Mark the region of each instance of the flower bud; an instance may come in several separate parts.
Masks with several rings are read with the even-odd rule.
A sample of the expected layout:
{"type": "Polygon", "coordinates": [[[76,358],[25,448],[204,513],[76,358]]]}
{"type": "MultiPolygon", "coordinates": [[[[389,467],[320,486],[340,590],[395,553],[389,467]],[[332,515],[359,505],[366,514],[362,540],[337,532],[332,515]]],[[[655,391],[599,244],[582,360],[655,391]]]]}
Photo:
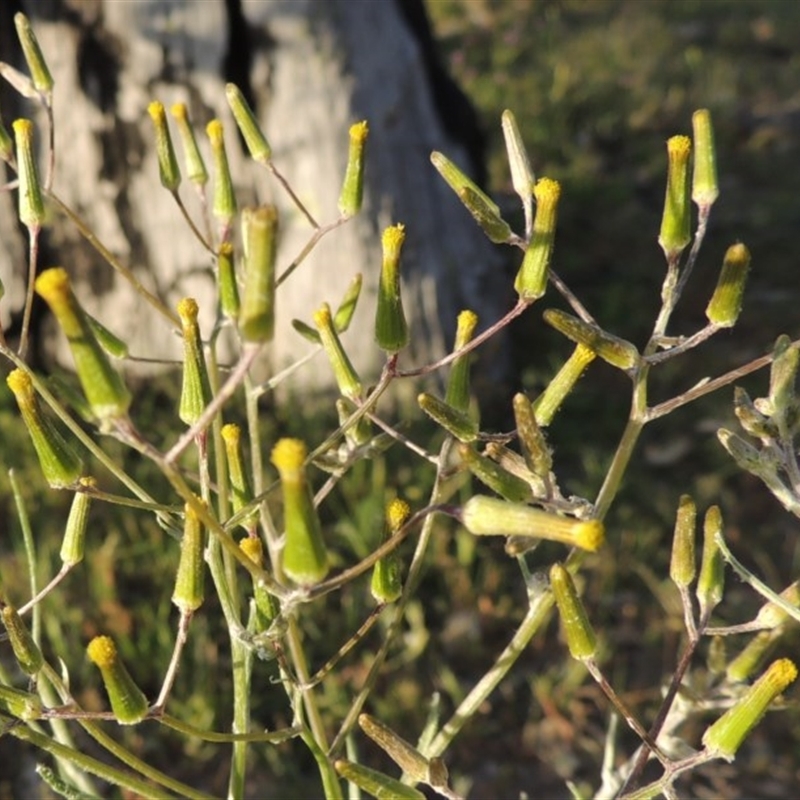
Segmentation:
{"type": "Polygon", "coordinates": [[[316,326],[323,346],[334,373],[335,378],[341,394],[352,400],[360,398],[363,390],[360,380],[342,345],[334,326],[330,308],[328,304],[324,303],[313,317],[316,326]]]}
{"type": "Polygon", "coordinates": [[[566,397],[573,388],[587,367],[596,356],[595,352],[590,348],[579,343],[572,354],[542,393],[533,403],[536,422],[543,428],[549,425],[566,397]]]}
{"type": "Polygon", "coordinates": [[[572,657],[581,661],[594,658],[597,650],[596,638],[569,571],[562,564],[554,564],[550,571],[550,585],[559,610],[563,631],[572,657]]]}
{"type": "Polygon", "coordinates": [[[16,161],[14,157],[14,153],[15,147],[14,142],[7,130],[0,114],[0,160],[12,166],[16,166],[16,161]]]}
{"type": "Polygon", "coordinates": [[[87,647],[87,656],[99,668],[115,718],[123,726],[137,723],[146,717],[148,707],[147,698],[135,683],[120,658],[113,640],[107,636],[96,636],[87,647]]]}
{"type": "MultiPolygon", "coordinates": [[[[371,594],[378,603],[390,603],[396,601],[402,593],[402,584],[399,559],[396,550],[375,563],[371,581],[371,594]]],[[[401,529],[410,514],[410,506],[404,501],[396,497],[388,505],[386,511],[386,530],[384,538],[384,543],[401,529]]]]}
{"type": "Polygon", "coordinates": [[[779,434],[777,425],[767,416],[758,410],[746,391],[737,385],[734,389],[734,411],[738,420],[745,432],[754,437],[764,439],[776,438],[779,434]]]}
{"type": "Polygon", "coordinates": [[[522,301],[530,302],[543,296],[547,288],[548,272],[554,243],[557,215],[557,208],[561,190],[560,184],[556,181],[548,178],[541,178],[533,189],[537,203],[531,238],[526,249],[522,264],[515,279],[514,287],[522,301]]]}
{"type": "Polygon", "coordinates": [[[418,790],[371,768],[343,759],[339,759],[334,762],[334,768],[340,776],[377,798],[392,798],[392,800],[425,800],[425,795],[418,790]]]}
{"type": "Polygon", "coordinates": [[[349,419],[357,411],[357,407],[354,402],[345,397],[341,397],[336,400],[336,406],[339,424],[341,426],[346,426],[344,432],[347,440],[352,446],[357,447],[363,446],[372,439],[373,433],[373,427],[371,422],[366,416],[362,416],[357,420],[355,424],[348,424],[349,419]]]}
{"type": "Polygon", "coordinates": [[[774,647],[782,634],[781,630],[763,630],[754,635],[743,649],[727,666],[725,673],[728,680],[734,682],[743,682],[749,680],[752,674],[758,670],[774,647]]]}
{"type": "Polygon", "coordinates": [[[38,695],[8,686],[0,685],[0,712],[24,721],[38,720],[42,715],[43,711],[42,701],[38,695]]]}
{"type": "Polygon", "coordinates": [[[15,397],[23,419],[37,454],[43,474],[48,484],[54,488],[63,488],[74,485],[81,475],[82,461],[75,450],[71,447],[50,419],[45,417],[34,391],[32,381],[29,374],[21,369],[15,369],[7,377],[7,383],[15,397]]]}
{"type": "MultiPolygon", "coordinates": [[[[258,582],[253,577],[253,586],[256,611],[256,634],[267,630],[280,613],[280,607],[277,599],[266,590],[262,583],[258,582]]],[[[254,562],[260,567],[263,567],[263,546],[260,539],[253,536],[247,536],[239,542],[240,549],[254,562]]]]}
{"type": "Polygon", "coordinates": [[[214,170],[214,190],[212,211],[216,219],[223,225],[229,225],[236,213],[237,207],[224,141],[224,133],[222,123],[217,119],[213,119],[206,125],[206,131],[211,145],[214,170]]]}
{"type": "MultiPolygon", "coordinates": [[[[789,614],[781,607],[773,602],[767,602],[759,611],[755,620],[762,628],[772,629],[776,628],[789,620],[789,614]]],[[[800,607],[800,581],[795,581],[781,592],[780,597],[790,605],[796,608],[800,607]]]]}
{"type": "Polygon", "coordinates": [[[707,620],[714,608],[718,605],[722,598],[724,587],[724,561],[715,536],[722,533],[722,516],[718,506],[711,506],[706,513],[704,521],[704,536],[703,549],[700,573],[696,589],[696,593],[700,606],[701,620],[707,620]]]}
{"type": "Polygon", "coordinates": [[[18,203],[19,217],[23,224],[30,230],[39,230],[45,219],[45,212],[38,171],[33,150],[33,123],[26,119],[17,119],[12,124],[15,136],[16,150],[16,159],[18,170],[18,203]]]}
{"type": "Polygon", "coordinates": [[[736,322],[741,311],[744,290],[750,263],[750,252],[743,244],[737,244],[728,248],[725,255],[721,272],[714,292],[706,310],[706,318],[712,323],[724,328],[733,326],[736,322]]]}
{"type": "Polygon", "coordinates": [[[694,112],[692,117],[694,146],[694,164],[692,188],[692,199],[700,207],[709,208],[715,201],[719,194],[717,177],[716,158],[713,130],[709,109],[702,109],[694,112]]]}
{"type": "Polygon", "coordinates": [[[345,332],[348,328],[355,312],[363,283],[363,277],[361,273],[357,273],[350,282],[334,315],[333,322],[335,330],[339,333],[345,332]]]}
{"type": "Polygon", "coordinates": [[[176,123],[181,140],[184,154],[184,162],[188,179],[198,187],[203,187],[208,181],[208,172],[198,146],[193,127],[189,121],[186,103],[176,103],[171,106],[171,114],[176,123]]]}
{"type": "Polygon", "coordinates": [[[478,425],[465,414],[450,406],[446,402],[427,392],[418,394],[417,400],[420,407],[424,412],[453,436],[461,442],[468,443],[476,440],[478,435],[478,425]]]}
{"type": "Polygon", "coordinates": [[[514,191],[520,198],[526,210],[526,214],[530,214],[531,204],[531,197],[535,179],[523,141],[514,114],[507,109],[502,112],[501,123],[503,132],[514,191]]]}
{"type": "Polygon", "coordinates": [[[584,345],[593,351],[606,362],[623,370],[631,369],[638,363],[639,357],[638,351],[632,343],[612,335],[598,327],[556,309],[547,309],[543,315],[546,322],[575,343],[584,345]]]}
{"type": "Polygon", "coordinates": [[[255,208],[247,208],[242,213],[242,227],[244,247],[245,273],[243,299],[239,317],[239,326],[244,340],[252,342],[268,342],[274,337],[275,314],[275,264],[277,244],[278,220],[277,208],[273,205],[266,205],[255,208]]]}
{"type": "Polygon", "coordinates": [[[670,576],[673,582],[679,587],[686,588],[691,584],[696,575],[695,542],[696,508],[693,499],[688,495],[682,495],[680,500],[675,524],[670,569],[670,576]]]}
{"type": "Polygon", "coordinates": [[[464,186],[457,191],[459,198],[483,231],[492,242],[498,244],[507,243],[514,235],[508,223],[494,210],[494,204],[485,203],[483,192],[478,192],[469,186],[464,186]]]}
{"type": "Polygon", "coordinates": [[[668,159],[668,170],[666,194],[659,237],[658,241],[664,252],[667,259],[671,262],[677,258],[690,241],[690,217],[688,172],[691,149],[691,140],[685,136],[673,136],[667,141],[668,159]]]}
{"type": "Polygon", "coordinates": [[[469,444],[462,444],[459,448],[459,452],[465,464],[472,474],[486,486],[507,500],[522,503],[533,499],[530,484],[509,472],[495,462],[479,454],[469,444]]]}
{"type": "Polygon", "coordinates": [[[181,174],[175,154],[163,104],[158,101],[152,101],[147,108],[154,126],[156,151],[159,167],[160,180],[163,187],[174,194],[177,190],[181,181],[181,174]]]}
{"type": "Polygon", "coordinates": [[[533,406],[525,394],[519,393],[513,397],[513,408],[519,441],[528,466],[535,475],[546,478],[552,469],[552,454],[547,444],[543,433],[537,421],[533,406]]]}
{"type": "Polygon", "coordinates": [[[306,447],[301,440],[284,438],[278,441],[272,452],[271,461],[279,472],[284,503],[285,543],[282,562],[283,570],[290,579],[299,585],[309,585],[321,581],[328,572],[328,558],[322,535],[319,519],[306,478],[304,464],[307,453],[306,447]]]}
{"type": "Polygon", "coordinates": [[[223,242],[218,249],[217,262],[218,273],[217,277],[220,306],[223,314],[229,319],[234,320],[238,319],[240,308],[240,300],[233,260],[233,245],[229,242],[223,242]]]}
{"type": "Polygon", "coordinates": [[[4,605],[0,613],[15,657],[21,669],[29,676],[34,676],[39,672],[45,662],[40,649],[16,609],[9,605],[4,605]]]}
{"type": "Polygon", "coordinates": [[[126,415],[131,401],[131,396],[120,377],[113,369],[105,353],[100,346],[87,320],[84,312],[72,291],[67,273],[63,268],[51,268],[40,274],[35,283],[36,290],[44,299],[56,317],[68,341],[72,352],[76,370],[84,392],[94,415],[103,423],[126,415]]]}
{"type": "MultiPolygon", "coordinates": [[[[230,423],[223,426],[221,430],[221,435],[225,449],[229,480],[232,491],[232,502],[234,513],[238,513],[252,502],[253,494],[248,474],[244,468],[240,444],[241,438],[241,430],[238,425],[230,423]]],[[[249,532],[255,530],[258,519],[258,507],[254,507],[239,523],[249,532]]]]}
{"type": "Polygon", "coordinates": [[[706,730],[702,741],[709,752],[728,761],[732,761],[743,741],[760,720],[773,700],[785,690],[797,677],[797,668],[791,660],[785,658],[775,661],[751,688],[742,697],[736,704],[706,730]]]}
{"type": "Polygon", "coordinates": [[[80,487],[85,491],[77,491],[74,495],[67,522],[60,552],[60,557],[64,565],[70,567],[82,561],[84,556],[85,537],[88,520],[88,515],[92,499],[92,492],[96,487],[96,480],[91,477],[84,477],[79,480],[80,487]]]}
{"type": "Polygon", "coordinates": [[[193,298],[184,298],[176,305],[181,322],[184,354],[182,387],[179,405],[179,417],[186,425],[191,426],[198,420],[211,400],[211,391],[198,322],[198,304],[193,298]]]}
{"type": "Polygon", "coordinates": [[[22,48],[24,57],[32,78],[35,88],[44,95],[49,95],[53,88],[54,81],[48,68],[39,44],[29,20],[23,13],[17,12],[14,17],[15,28],[22,48]]]}
{"type": "Polygon", "coordinates": [[[204,561],[203,557],[204,541],[204,531],[203,526],[197,514],[190,505],[186,503],[185,510],[183,534],[181,541],[180,557],[175,586],[172,597],[172,601],[184,614],[193,612],[202,605],[204,598],[204,561]]]}
{"type": "Polygon", "coordinates": [[[95,337],[103,350],[113,358],[122,360],[128,357],[129,351],[128,345],[113,333],[98,320],[91,315],[85,312],[87,321],[95,337]]]}
{"type": "Polygon", "coordinates": [[[368,714],[363,713],[358,716],[358,724],[367,736],[371,739],[402,769],[403,773],[416,783],[429,783],[430,765],[429,759],[422,755],[415,747],[399,736],[390,728],[368,714]]]}
{"type": "Polygon", "coordinates": [[[352,125],[349,130],[349,147],[348,160],[344,179],[338,203],[338,209],[343,217],[351,217],[360,211],[362,205],[366,140],[369,132],[367,121],[362,121],[352,125]]]}
{"type": "Polygon", "coordinates": [[[271,157],[271,148],[258,123],[256,117],[238,86],[232,83],[227,83],[225,89],[227,100],[236,122],[252,158],[258,163],[267,164],[271,157]]]}
{"type": "Polygon", "coordinates": [[[382,236],[382,247],[383,251],[381,275],[379,281],[377,307],[375,325],[375,337],[379,347],[389,353],[396,353],[407,345],[409,337],[408,329],[402,305],[399,262],[401,249],[405,238],[405,230],[403,224],[396,224],[385,229],[382,236]]]}
{"type": "Polygon", "coordinates": [[[431,162],[453,191],[460,197],[462,190],[466,188],[479,197],[482,202],[495,216],[500,217],[500,207],[486,194],[451,161],[440,152],[434,151],[430,157],[431,162]]]}
{"type": "Polygon", "coordinates": [[[778,337],[775,343],[772,354],[773,359],[771,368],[770,379],[769,399],[773,414],[782,414],[789,408],[795,397],[796,378],[800,361],[800,352],[792,343],[788,336],[784,334],[778,337]]]}
{"type": "Polygon", "coordinates": [[[600,520],[581,520],[562,516],[526,505],[480,495],[475,495],[467,501],[461,509],[460,518],[467,530],[475,535],[527,536],[560,542],[594,552],[604,543],[604,526],[600,520]]]}
{"type": "MultiPolygon", "coordinates": [[[[456,358],[451,365],[445,398],[445,402],[458,411],[466,413],[469,407],[470,389],[470,366],[471,352],[456,358]]],[[[453,349],[457,351],[463,348],[471,341],[478,322],[478,316],[471,310],[464,310],[458,315],[455,339],[453,349]]]]}

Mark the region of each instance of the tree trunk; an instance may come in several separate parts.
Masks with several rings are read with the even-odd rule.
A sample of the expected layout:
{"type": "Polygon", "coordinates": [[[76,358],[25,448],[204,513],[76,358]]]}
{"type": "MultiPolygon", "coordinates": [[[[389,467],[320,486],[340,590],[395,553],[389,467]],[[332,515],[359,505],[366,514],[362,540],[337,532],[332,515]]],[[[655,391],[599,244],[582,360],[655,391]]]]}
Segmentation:
{"type": "MultiPolygon", "coordinates": [[[[225,102],[224,83],[232,79],[248,94],[273,149],[273,161],[312,214],[321,223],[333,221],[346,159],[349,124],[363,118],[370,125],[364,212],[326,237],[279,290],[276,335],[265,367],[276,372],[313,348],[290,327],[292,317],[310,322],[313,311],[326,301],[335,307],[355,273],[364,273],[364,292],[345,344],[365,383],[375,381],[384,360],[372,336],[377,281],[381,262],[380,233],[386,225],[402,221],[407,233],[402,262],[404,304],[412,332],[411,346],[401,356],[402,366],[422,365],[444,354],[451,346],[457,312],[466,307],[476,310],[483,325],[495,321],[511,303],[496,252],[429,163],[431,150],[440,150],[465,168],[470,162],[465,148],[446,133],[430,87],[430,61],[399,10],[419,10],[418,0],[355,3],[350,0],[203,0],[139,0],[135,2],[40,0],[20,4],[31,19],[55,79],[56,165],[54,188],[63,201],[79,213],[103,243],[171,308],[184,295],[198,299],[204,331],[210,331],[217,303],[208,255],[189,231],[169,193],[160,187],[148,102],[186,102],[203,146],[205,125],[213,116],[221,118],[240,206],[274,201],[280,212],[279,272],[292,262],[308,240],[313,230],[269,173],[247,158],[225,102]]],[[[88,310],[129,343],[132,355],[178,358],[180,342],[164,319],[134,293],[61,216],[55,216],[46,231],[41,268],[58,263],[69,269],[88,310]]],[[[4,205],[0,266],[9,296],[3,306],[18,316],[23,300],[26,236],[8,225],[9,210],[4,205]]],[[[509,375],[507,349],[499,339],[483,348],[484,377],[490,386],[509,375]]],[[[290,391],[323,389],[333,382],[329,368],[321,361],[293,376],[290,391]]],[[[6,123],[18,115],[40,114],[32,106],[3,96],[6,123]]],[[[62,337],[48,337],[48,348],[62,363],[70,363],[62,337]]],[[[196,220],[201,208],[186,180],[180,194],[196,220]]],[[[9,54],[6,39],[2,59],[19,64],[17,50],[9,54]]]]}

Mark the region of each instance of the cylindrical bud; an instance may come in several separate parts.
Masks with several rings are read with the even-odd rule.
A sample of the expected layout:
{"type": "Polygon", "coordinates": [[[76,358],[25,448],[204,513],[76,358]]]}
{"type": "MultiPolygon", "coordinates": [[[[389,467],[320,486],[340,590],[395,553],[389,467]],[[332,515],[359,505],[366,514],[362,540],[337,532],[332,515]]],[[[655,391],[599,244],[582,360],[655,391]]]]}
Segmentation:
{"type": "Polygon", "coordinates": [[[118,359],[124,359],[128,357],[129,353],[129,349],[127,344],[112,332],[98,320],[91,315],[85,312],[90,327],[102,349],[113,358],[118,359]]]}
{"type": "Polygon", "coordinates": [[[552,469],[552,454],[547,444],[543,433],[537,421],[533,406],[526,395],[518,392],[513,399],[513,408],[519,441],[528,466],[535,475],[542,477],[547,477],[552,469]]]}
{"type": "Polygon", "coordinates": [[[500,218],[500,207],[486,194],[450,160],[440,152],[432,151],[430,158],[431,162],[453,191],[460,197],[462,190],[466,188],[479,197],[484,205],[496,216],[500,218]]]}
{"type": "Polygon", "coordinates": [[[94,415],[103,423],[126,415],[131,401],[131,396],[118,374],[111,365],[107,355],[100,346],[87,320],[86,316],[72,291],[67,273],[63,268],[52,268],[41,273],[36,280],[35,287],[38,294],[44,298],[66,336],[72,352],[76,370],[84,392],[94,415]]]}
{"type": "Polygon", "coordinates": [[[462,442],[468,443],[476,440],[478,435],[478,425],[465,414],[449,405],[444,401],[432,394],[424,392],[418,395],[417,401],[422,410],[450,434],[462,442]]]}
{"type": "MultiPolygon", "coordinates": [[[[261,583],[257,582],[254,577],[253,584],[254,596],[256,611],[256,633],[267,630],[280,612],[280,607],[276,598],[268,592],[261,583]]],[[[263,546],[260,539],[253,536],[247,536],[239,542],[240,549],[254,562],[260,567],[263,567],[263,546]]]]}
{"type": "Polygon", "coordinates": [[[777,425],[767,416],[758,410],[746,391],[737,385],[734,389],[734,411],[743,429],[752,436],[763,439],[769,439],[777,437],[779,433],[777,425]]]}
{"type": "Polygon", "coordinates": [[[334,762],[335,771],[342,777],[376,798],[392,798],[392,800],[425,800],[425,795],[420,791],[399,781],[373,769],[345,759],[339,759],[334,762]]]}
{"type": "Polygon", "coordinates": [[[345,397],[341,397],[336,399],[336,408],[340,427],[345,425],[344,432],[347,440],[351,446],[358,447],[365,445],[373,438],[373,427],[371,422],[366,416],[362,416],[357,420],[355,424],[347,424],[353,414],[357,411],[357,407],[354,402],[345,397]]]}
{"type": "Polygon", "coordinates": [[[743,682],[748,680],[761,666],[772,651],[781,635],[781,631],[771,630],[763,630],[754,635],[743,649],[727,666],[725,672],[727,680],[735,682],[743,682]]]}
{"type": "Polygon", "coordinates": [[[16,609],[9,605],[4,605],[0,611],[5,629],[15,657],[20,667],[27,675],[34,676],[39,672],[45,662],[41,651],[16,609]]]}
{"type": "Polygon", "coordinates": [[[212,210],[215,217],[222,225],[229,225],[236,213],[237,207],[224,141],[224,132],[222,123],[217,119],[213,119],[206,125],[206,132],[211,145],[214,171],[214,189],[212,210]]]}
{"type": "Polygon", "coordinates": [[[507,109],[502,112],[501,123],[509,164],[514,191],[520,198],[524,206],[530,206],[532,190],[534,185],[535,178],[514,114],[507,109]]]}
{"type": "Polygon", "coordinates": [[[87,476],[80,479],[79,484],[84,491],[77,491],[74,495],[67,522],[60,552],[60,558],[65,566],[72,566],[82,561],[84,556],[85,537],[88,521],[88,515],[92,499],[92,491],[96,486],[96,479],[87,476]]]}
{"type": "Polygon", "coordinates": [[[557,181],[547,178],[541,178],[533,189],[537,203],[531,238],[526,249],[522,264],[516,276],[514,287],[522,301],[530,302],[543,296],[547,288],[548,273],[554,242],[557,217],[557,210],[561,189],[557,181]]]}
{"type": "Polygon", "coordinates": [[[691,140],[685,136],[673,136],[667,141],[668,161],[668,170],[666,194],[659,237],[658,241],[669,262],[677,258],[690,241],[690,215],[688,170],[691,151],[691,140]]]}
{"type": "Polygon", "coordinates": [[[700,607],[701,619],[707,620],[714,608],[718,605],[722,598],[724,587],[724,561],[716,539],[716,534],[721,534],[723,525],[721,512],[718,506],[711,506],[706,513],[704,521],[704,534],[703,549],[700,572],[696,589],[696,594],[700,607]]]}
{"type": "Polygon", "coordinates": [[[692,119],[694,146],[694,164],[692,188],[692,199],[701,208],[709,208],[719,195],[717,175],[716,156],[712,123],[709,109],[701,109],[694,112],[692,119]]]}
{"type": "Polygon", "coordinates": [[[17,12],[14,17],[15,28],[22,48],[24,57],[32,78],[35,88],[44,95],[49,95],[53,88],[54,81],[47,65],[35,34],[28,18],[22,12],[17,12]]]}
{"type": "Polygon", "coordinates": [[[217,278],[220,306],[223,314],[229,319],[234,320],[238,319],[240,308],[240,300],[233,258],[234,249],[230,242],[223,242],[219,248],[217,256],[217,265],[218,271],[217,278]]]}
{"type": "Polygon", "coordinates": [[[390,353],[396,353],[407,345],[409,337],[408,329],[402,304],[400,274],[400,255],[405,236],[405,230],[403,224],[396,224],[385,229],[382,236],[382,267],[379,281],[375,328],[375,338],[380,348],[390,353]]]}
{"type": "Polygon", "coordinates": [[[579,344],[539,397],[534,401],[533,405],[536,421],[542,428],[549,425],[566,397],[573,388],[587,367],[596,356],[595,352],[585,345],[579,344]]]}
{"type": "Polygon", "coordinates": [[[43,708],[41,698],[36,694],[0,684],[0,711],[13,717],[25,721],[37,720],[42,716],[43,708]]]}
{"type": "Polygon", "coordinates": [[[182,387],[179,405],[179,419],[189,426],[193,425],[200,417],[211,400],[211,389],[203,349],[198,321],[199,308],[194,298],[183,298],[176,306],[181,323],[183,343],[183,366],[182,387]]]}
{"type": "Polygon", "coordinates": [[[35,393],[30,375],[21,369],[14,369],[7,377],[7,383],[15,397],[23,419],[37,454],[44,477],[52,488],[63,488],[74,485],[80,477],[83,465],[81,459],[55,426],[43,413],[35,393]]]}
{"type": "Polygon", "coordinates": [[[181,140],[184,154],[184,162],[188,179],[198,187],[203,187],[208,181],[209,175],[198,146],[194,131],[189,119],[186,103],[176,103],[171,106],[171,114],[176,123],[181,140]]]}
{"type": "Polygon", "coordinates": [[[750,263],[750,253],[744,244],[735,244],[726,251],[721,272],[714,292],[706,310],[707,319],[720,327],[732,327],[736,322],[741,311],[744,290],[750,263]]]}
{"type": "MultiPolygon", "coordinates": [[[[402,593],[402,584],[399,559],[395,550],[387,556],[379,560],[374,567],[371,582],[371,594],[378,603],[390,603],[396,601],[402,593]]],[[[388,505],[386,511],[386,526],[384,540],[385,542],[401,529],[410,514],[410,506],[404,501],[396,497],[388,505]]]]}
{"type": "Polygon", "coordinates": [[[328,559],[318,516],[310,489],[306,479],[304,463],[307,453],[306,447],[301,440],[284,438],[278,441],[273,449],[271,459],[280,476],[284,507],[285,541],[282,564],[283,570],[289,578],[297,584],[308,585],[321,581],[328,572],[328,559]]]}
{"type": "Polygon", "coordinates": [[[343,217],[350,217],[359,212],[362,206],[366,141],[368,137],[369,129],[366,121],[361,121],[352,125],[349,130],[349,145],[348,160],[344,179],[338,203],[338,208],[343,217]]]}
{"type": "Polygon", "coordinates": [[[278,228],[278,211],[274,205],[265,205],[255,208],[248,208],[243,211],[242,220],[245,266],[243,298],[239,318],[239,326],[244,340],[252,342],[268,342],[274,337],[275,315],[275,268],[278,228]]]}
{"type": "Polygon", "coordinates": [[[512,238],[513,233],[509,225],[495,210],[494,204],[485,203],[483,192],[477,192],[469,186],[464,186],[458,190],[458,197],[487,236],[493,243],[500,244],[508,242],[512,238]]]}
{"type": "Polygon", "coordinates": [[[416,783],[429,783],[430,761],[419,752],[416,748],[394,732],[393,730],[370,715],[362,713],[358,718],[358,724],[367,736],[371,739],[401,768],[404,773],[416,783]]]}
{"type": "Polygon", "coordinates": [[[181,178],[180,170],[174,150],[163,104],[158,101],[153,101],[148,106],[148,111],[154,126],[156,151],[159,168],[160,181],[169,192],[176,192],[180,184],[181,178]]]}
{"type": "Polygon", "coordinates": [[[204,561],[203,557],[204,541],[204,528],[197,514],[188,503],[185,508],[183,535],[181,541],[180,556],[172,602],[184,613],[192,612],[201,606],[204,600],[204,561]]]}
{"type": "MultiPolygon", "coordinates": [[[[232,503],[234,513],[238,513],[252,502],[253,494],[248,474],[244,467],[241,450],[241,430],[238,425],[231,423],[222,426],[221,435],[225,449],[229,480],[232,491],[232,503]]],[[[249,532],[255,530],[258,519],[258,507],[254,507],[239,523],[249,532]]]]}
{"type": "Polygon", "coordinates": [[[507,500],[514,502],[523,503],[532,499],[532,492],[530,484],[509,472],[497,463],[476,452],[470,444],[460,444],[459,451],[462,459],[472,474],[486,486],[507,500]]]}
{"type": "MultiPolygon", "coordinates": [[[[789,615],[782,607],[773,602],[768,602],[759,610],[755,621],[762,627],[768,629],[773,629],[788,621],[789,615]]],[[[780,597],[790,605],[796,608],[800,607],[800,581],[795,581],[780,593],[780,597]]]]}
{"type": "Polygon", "coordinates": [[[581,520],[562,516],[526,505],[507,501],[481,495],[475,495],[467,501],[461,509],[460,518],[467,530],[476,535],[527,536],[560,542],[594,552],[604,543],[604,524],[598,520],[581,520]]]}
{"type": "Polygon", "coordinates": [[[675,524],[670,569],[670,577],[677,586],[685,588],[691,584],[696,574],[695,543],[696,509],[694,501],[689,495],[683,495],[680,499],[675,524]]]}
{"type": "Polygon", "coordinates": [[[12,166],[16,167],[16,162],[14,156],[15,145],[0,115],[0,160],[12,166]]]}
{"type": "Polygon", "coordinates": [[[225,89],[227,100],[236,122],[252,158],[258,163],[267,164],[271,157],[271,148],[258,123],[256,117],[239,87],[232,83],[227,83],[225,89]]]}
{"type": "Polygon", "coordinates": [[[334,315],[333,320],[334,327],[339,334],[345,332],[348,328],[355,312],[363,283],[363,277],[361,273],[357,273],[350,282],[334,315]]]}
{"type": "Polygon", "coordinates": [[[545,321],[576,344],[581,344],[589,348],[608,363],[623,370],[632,369],[639,361],[639,354],[637,349],[632,343],[612,335],[598,327],[560,310],[554,309],[547,309],[543,315],[545,321]]]}
{"type": "Polygon", "coordinates": [[[717,432],[718,438],[723,446],[741,468],[746,471],[752,472],[757,474],[761,469],[761,464],[759,456],[759,451],[751,444],[735,433],[725,428],[720,428],[717,432]]]}
{"type": "Polygon", "coordinates": [[[99,668],[115,718],[122,726],[138,723],[147,715],[148,703],[144,694],[135,683],[120,658],[113,640],[107,636],[96,636],[87,647],[87,656],[99,668]]]}
{"type": "Polygon", "coordinates": [[[550,585],[559,610],[563,630],[572,658],[583,661],[594,658],[597,650],[596,638],[569,571],[563,565],[556,563],[550,569],[550,585]]]}
{"type": "Polygon", "coordinates": [[[344,396],[353,400],[360,398],[362,394],[362,384],[349,358],[342,345],[334,326],[329,304],[325,303],[314,314],[313,319],[320,336],[321,342],[332,368],[340,392],[344,396]]]}
{"type": "Polygon", "coordinates": [[[19,217],[23,224],[30,230],[39,230],[45,219],[45,212],[37,166],[33,150],[33,123],[26,119],[16,119],[12,125],[15,134],[16,152],[16,159],[18,171],[18,205],[19,217]]]}
{"type": "Polygon", "coordinates": [[[795,391],[797,374],[800,363],[800,352],[793,344],[787,335],[783,334],[776,340],[772,354],[773,358],[770,375],[769,399],[773,413],[784,413],[791,405],[795,398],[795,391]]]}
{"type": "MultiPolygon", "coordinates": [[[[457,357],[451,365],[445,398],[446,403],[462,413],[466,413],[469,407],[470,391],[470,362],[472,353],[457,357]]],[[[472,310],[464,310],[458,315],[456,332],[454,344],[454,352],[464,347],[472,340],[478,321],[477,315],[472,310]]]]}
{"type": "Polygon", "coordinates": [[[703,743],[709,752],[728,761],[732,761],[739,747],[750,732],[760,720],[773,700],[785,690],[797,677],[797,668],[791,660],[785,658],[774,661],[767,670],[733,707],[708,728],[703,737],[703,743]]]}

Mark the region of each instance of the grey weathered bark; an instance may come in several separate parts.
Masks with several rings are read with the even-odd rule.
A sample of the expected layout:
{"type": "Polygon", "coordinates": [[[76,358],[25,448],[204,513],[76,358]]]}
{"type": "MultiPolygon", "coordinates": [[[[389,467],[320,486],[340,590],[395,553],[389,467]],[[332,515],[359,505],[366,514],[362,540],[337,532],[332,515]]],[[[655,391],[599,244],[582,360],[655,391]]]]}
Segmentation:
{"type": "MultiPolygon", "coordinates": [[[[429,88],[420,47],[393,2],[366,0],[242,0],[241,5],[223,0],[139,0],[135,2],[40,0],[20,3],[32,20],[56,81],[57,193],[87,221],[101,240],[172,307],[181,296],[196,296],[207,331],[216,304],[208,256],[191,235],[168,193],[160,187],[147,104],[185,101],[199,130],[215,115],[225,122],[227,148],[242,205],[273,200],[281,210],[280,266],[287,266],[307,241],[312,230],[271,177],[246,158],[224,100],[225,71],[233,56],[249,67],[246,74],[254,105],[272,146],[275,163],[319,222],[333,221],[346,158],[348,125],[361,118],[370,121],[365,212],[327,237],[279,292],[277,335],[268,357],[274,371],[307,352],[312,347],[289,327],[294,316],[307,321],[324,300],[335,306],[355,272],[364,272],[364,295],[345,343],[365,381],[374,380],[384,359],[372,340],[372,319],[380,257],[380,232],[387,223],[404,222],[407,232],[403,263],[405,307],[412,327],[412,345],[402,357],[403,364],[422,364],[443,354],[452,340],[456,313],[467,306],[477,310],[483,325],[496,320],[510,303],[494,250],[428,162],[431,150],[442,150],[460,165],[469,162],[464,149],[446,136],[429,88]]],[[[179,343],[164,320],[139,300],[62,218],[55,217],[47,232],[44,267],[59,262],[71,271],[89,310],[129,342],[134,355],[176,357],[179,343]]],[[[25,233],[8,225],[9,213],[4,205],[0,268],[9,294],[2,313],[18,312],[22,299],[25,233]]],[[[484,376],[494,384],[510,368],[505,347],[490,343],[484,376]]],[[[321,362],[298,373],[294,387],[319,388],[330,384],[329,369],[321,362]]],[[[4,105],[4,118],[32,113],[30,105],[4,105]]],[[[180,193],[191,210],[198,212],[193,193],[184,185],[180,193]]]]}

